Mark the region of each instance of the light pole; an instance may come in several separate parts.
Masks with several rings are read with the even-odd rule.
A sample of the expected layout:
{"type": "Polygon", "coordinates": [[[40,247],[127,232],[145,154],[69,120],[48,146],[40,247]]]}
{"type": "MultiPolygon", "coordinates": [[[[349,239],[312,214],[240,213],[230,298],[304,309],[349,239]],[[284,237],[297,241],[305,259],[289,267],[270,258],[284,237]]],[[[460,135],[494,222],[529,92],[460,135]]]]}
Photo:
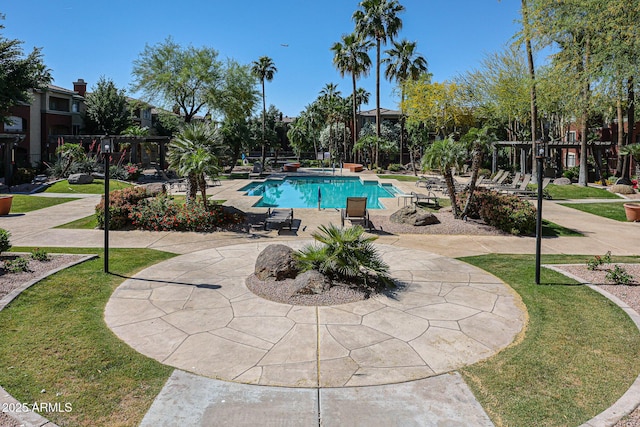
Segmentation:
{"type": "Polygon", "coordinates": [[[109,234],[110,212],[109,185],[110,176],[109,172],[110,164],[110,154],[112,151],[112,142],[110,138],[104,137],[101,141],[101,152],[104,158],[104,174],[105,178],[104,185],[104,272],[109,273],[109,234]]]}
{"type": "Polygon", "coordinates": [[[544,170],[544,163],[546,151],[546,145],[548,138],[548,124],[544,122],[544,133],[543,140],[536,145],[537,177],[537,205],[536,228],[536,258],[535,283],[540,285],[541,244],[542,234],[542,210],[543,190],[542,185],[544,170]]]}

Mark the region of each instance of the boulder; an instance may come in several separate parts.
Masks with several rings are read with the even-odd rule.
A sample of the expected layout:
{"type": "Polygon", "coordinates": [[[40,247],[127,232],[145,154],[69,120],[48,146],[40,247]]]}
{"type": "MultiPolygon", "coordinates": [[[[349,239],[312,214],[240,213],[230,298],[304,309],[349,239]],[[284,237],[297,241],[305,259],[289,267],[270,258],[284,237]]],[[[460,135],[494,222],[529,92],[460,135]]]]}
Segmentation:
{"type": "Polygon", "coordinates": [[[146,188],[147,193],[154,196],[161,193],[166,193],[166,184],[159,182],[155,182],[157,183],[150,183],[142,185],[142,186],[146,188]]]}
{"type": "Polygon", "coordinates": [[[571,185],[572,183],[570,179],[565,177],[563,177],[555,179],[553,183],[556,185],[571,185]]]}
{"type": "Polygon", "coordinates": [[[257,278],[262,281],[272,279],[278,281],[290,278],[295,278],[298,272],[297,264],[294,255],[294,251],[290,247],[280,244],[274,244],[266,247],[259,255],[256,261],[254,271],[257,278]]]}
{"type": "Polygon", "coordinates": [[[331,286],[330,280],[324,275],[318,271],[314,270],[309,270],[297,276],[294,281],[294,287],[296,290],[293,294],[304,295],[320,294],[329,290],[331,286]]]}
{"type": "Polygon", "coordinates": [[[440,222],[437,217],[431,213],[417,210],[414,206],[406,206],[392,214],[389,221],[400,224],[406,224],[414,226],[422,226],[441,223],[440,222]]]}
{"type": "Polygon", "coordinates": [[[69,185],[70,184],[89,184],[93,182],[93,178],[90,174],[78,173],[76,174],[71,174],[68,178],[69,185]]]}

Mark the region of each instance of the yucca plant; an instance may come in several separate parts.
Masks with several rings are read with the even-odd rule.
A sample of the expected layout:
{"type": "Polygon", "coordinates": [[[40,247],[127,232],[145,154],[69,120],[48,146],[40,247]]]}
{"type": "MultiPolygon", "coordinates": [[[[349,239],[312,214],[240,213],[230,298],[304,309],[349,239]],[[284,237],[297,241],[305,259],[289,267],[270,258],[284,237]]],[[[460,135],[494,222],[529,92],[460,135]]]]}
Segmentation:
{"type": "Polygon", "coordinates": [[[377,236],[364,236],[364,229],[360,226],[355,226],[344,229],[331,224],[327,226],[321,225],[318,231],[312,233],[312,237],[323,246],[309,245],[297,252],[296,257],[302,271],[316,270],[331,278],[368,289],[373,289],[392,285],[393,281],[388,274],[389,267],[379,256],[373,244],[377,236]]]}

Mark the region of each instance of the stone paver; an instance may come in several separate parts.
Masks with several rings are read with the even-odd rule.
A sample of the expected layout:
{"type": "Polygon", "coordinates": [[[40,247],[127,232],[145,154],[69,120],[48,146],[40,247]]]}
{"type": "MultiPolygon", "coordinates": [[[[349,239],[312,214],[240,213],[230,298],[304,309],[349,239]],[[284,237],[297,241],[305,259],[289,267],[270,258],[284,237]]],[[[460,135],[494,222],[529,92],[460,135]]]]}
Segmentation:
{"type": "MultiPolygon", "coordinates": [[[[181,256],[146,269],[120,285],[106,307],[105,320],[119,337],[140,352],[179,369],[219,379],[265,385],[296,387],[333,387],[357,385],[376,385],[420,379],[450,371],[490,356],[508,345],[523,327],[527,315],[518,296],[496,278],[472,266],[427,252],[380,245],[381,256],[391,267],[391,276],[402,276],[400,289],[364,301],[328,307],[298,307],[265,300],[249,292],[244,283],[259,253],[267,246],[267,241],[211,249],[181,256]],[[171,277],[158,282],[159,277],[171,277]]],[[[300,248],[310,241],[286,242],[294,248],[300,248]]]]}

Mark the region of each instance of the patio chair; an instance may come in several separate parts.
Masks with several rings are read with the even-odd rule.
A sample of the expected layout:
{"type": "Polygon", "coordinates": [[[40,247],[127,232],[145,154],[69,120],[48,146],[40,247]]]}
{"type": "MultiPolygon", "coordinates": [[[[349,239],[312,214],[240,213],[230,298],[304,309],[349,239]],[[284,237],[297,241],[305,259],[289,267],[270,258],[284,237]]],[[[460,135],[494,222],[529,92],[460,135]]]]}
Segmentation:
{"type": "MultiPolygon", "coordinates": [[[[538,192],[536,188],[536,190],[523,189],[525,190],[518,189],[510,191],[512,192],[509,193],[512,194],[516,195],[520,197],[537,197],[538,192]]],[[[551,181],[551,178],[544,178],[542,183],[543,197],[551,199],[550,198],[549,194],[545,195],[544,192],[545,188],[548,186],[551,181]]]]}
{"type": "Polygon", "coordinates": [[[513,194],[515,194],[519,192],[524,192],[528,191],[526,186],[530,183],[531,179],[531,175],[529,174],[525,174],[519,186],[515,188],[503,188],[495,189],[498,191],[502,193],[513,194]]]}
{"type": "Polygon", "coordinates": [[[439,202],[437,196],[429,190],[427,194],[411,192],[412,197],[413,195],[414,203],[416,206],[420,203],[432,204],[436,207],[439,207],[439,202]]]}
{"type": "Polygon", "coordinates": [[[521,173],[517,172],[513,178],[510,184],[504,184],[500,185],[494,184],[489,185],[486,187],[496,191],[504,190],[517,189],[520,184],[521,173]]]}
{"type": "Polygon", "coordinates": [[[352,224],[355,222],[362,222],[364,226],[370,230],[371,228],[371,224],[369,218],[369,214],[366,207],[367,203],[367,197],[347,197],[347,201],[346,208],[341,209],[341,224],[343,228],[345,220],[349,220],[352,224]]]}
{"type": "Polygon", "coordinates": [[[275,209],[269,208],[267,212],[264,224],[264,229],[268,230],[270,225],[277,225],[279,229],[286,224],[291,231],[294,217],[293,209],[275,209]]]}

